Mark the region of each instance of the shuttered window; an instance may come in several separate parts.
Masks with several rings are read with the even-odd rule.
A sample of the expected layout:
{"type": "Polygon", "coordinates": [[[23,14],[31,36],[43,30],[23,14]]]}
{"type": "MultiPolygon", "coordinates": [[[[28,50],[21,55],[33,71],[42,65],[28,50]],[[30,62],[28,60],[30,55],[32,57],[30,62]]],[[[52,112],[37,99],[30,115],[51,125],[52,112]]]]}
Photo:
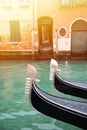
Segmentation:
{"type": "Polygon", "coordinates": [[[10,21],[10,41],[13,42],[20,42],[20,25],[19,21],[10,21]]]}

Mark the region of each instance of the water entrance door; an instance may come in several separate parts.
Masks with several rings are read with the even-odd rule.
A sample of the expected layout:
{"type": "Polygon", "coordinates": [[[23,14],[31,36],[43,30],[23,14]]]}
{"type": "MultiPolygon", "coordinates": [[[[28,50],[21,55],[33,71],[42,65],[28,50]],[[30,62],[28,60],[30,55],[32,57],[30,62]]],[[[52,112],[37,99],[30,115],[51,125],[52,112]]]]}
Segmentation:
{"type": "Polygon", "coordinates": [[[78,20],[74,22],[72,26],[71,41],[71,45],[72,53],[78,53],[82,54],[87,53],[87,22],[83,20],[78,20]]]}
{"type": "Polygon", "coordinates": [[[53,50],[53,22],[52,18],[45,16],[41,17],[38,19],[38,27],[39,41],[39,48],[40,52],[42,50],[53,50]]]}

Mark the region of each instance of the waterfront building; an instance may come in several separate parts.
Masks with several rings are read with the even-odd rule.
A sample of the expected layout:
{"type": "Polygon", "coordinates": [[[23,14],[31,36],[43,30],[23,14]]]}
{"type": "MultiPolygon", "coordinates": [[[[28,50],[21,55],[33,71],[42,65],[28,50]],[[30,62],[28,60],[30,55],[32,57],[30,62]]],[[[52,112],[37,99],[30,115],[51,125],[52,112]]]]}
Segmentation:
{"type": "Polygon", "coordinates": [[[28,52],[34,54],[37,52],[45,50],[50,50],[56,53],[57,54],[83,54],[87,53],[87,1],[85,0],[0,0],[0,13],[1,11],[0,18],[0,55],[3,51],[5,53],[7,52],[11,54],[11,52],[28,52]]]}

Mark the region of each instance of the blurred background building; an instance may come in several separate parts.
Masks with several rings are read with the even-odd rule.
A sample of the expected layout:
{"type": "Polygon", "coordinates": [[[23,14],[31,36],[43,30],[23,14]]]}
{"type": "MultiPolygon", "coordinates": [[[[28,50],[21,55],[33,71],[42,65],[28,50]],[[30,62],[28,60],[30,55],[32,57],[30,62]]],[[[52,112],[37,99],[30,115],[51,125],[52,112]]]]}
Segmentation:
{"type": "Polygon", "coordinates": [[[39,52],[43,51],[43,53],[46,51],[52,51],[56,53],[57,54],[75,54],[73,53],[80,54],[87,54],[87,0],[0,0],[0,13],[1,11],[0,18],[0,55],[2,51],[3,53],[9,52],[30,52],[34,54],[36,53],[34,52],[39,52]]]}

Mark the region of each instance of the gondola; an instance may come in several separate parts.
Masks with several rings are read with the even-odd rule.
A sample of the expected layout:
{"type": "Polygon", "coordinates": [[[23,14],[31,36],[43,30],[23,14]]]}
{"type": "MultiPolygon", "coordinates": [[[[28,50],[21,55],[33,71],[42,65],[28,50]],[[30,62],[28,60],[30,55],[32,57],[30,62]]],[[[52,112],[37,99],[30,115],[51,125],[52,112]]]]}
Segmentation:
{"type": "Polygon", "coordinates": [[[80,97],[82,98],[86,98],[87,100],[87,83],[82,83],[73,81],[67,80],[61,77],[56,73],[55,72],[54,79],[54,85],[57,90],[66,94],[67,94],[80,97]]]}
{"type": "MultiPolygon", "coordinates": [[[[57,90],[63,93],[65,93],[65,94],[69,94],[69,95],[77,96],[82,98],[86,98],[87,99],[87,83],[77,82],[77,81],[71,81],[71,80],[67,80],[67,79],[63,78],[57,72],[55,68],[55,66],[57,66],[57,63],[55,64],[55,62],[53,60],[51,61],[51,65],[50,66],[52,66],[52,70],[54,68],[55,72],[54,72],[54,85],[57,90]],[[53,64],[55,64],[54,67],[53,64]],[[54,63],[52,63],[53,61],[54,63]]],[[[56,67],[57,68],[57,67],[56,67]]]]}
{"type": "MultiPolygon", "coordinates": [[[[30,98],[32,106],[37,110],[42,113],[50,117],[66,122],[81,128],[83,129],[87,129],[87,102],[82,102],[73,100],[60,97],[49,94],[40,89],[37,85],[35,79],[36,76],[34,76],[34,79],[31,75],[30,77],[32,78],[31,82],[32,81],[31,85],[30,94],[29,98],[30,98]]],[[[29,68],[31,69],[27,69],[31,71],[33,69],[29,68]]],[[[27,76],[29,77],[29,74],[28,72],[27,76]]],[[[32,75],[34,75],[34,73],[32,74],[30,73],[32,75]]]]}

